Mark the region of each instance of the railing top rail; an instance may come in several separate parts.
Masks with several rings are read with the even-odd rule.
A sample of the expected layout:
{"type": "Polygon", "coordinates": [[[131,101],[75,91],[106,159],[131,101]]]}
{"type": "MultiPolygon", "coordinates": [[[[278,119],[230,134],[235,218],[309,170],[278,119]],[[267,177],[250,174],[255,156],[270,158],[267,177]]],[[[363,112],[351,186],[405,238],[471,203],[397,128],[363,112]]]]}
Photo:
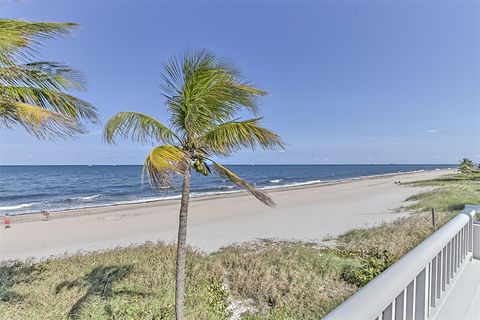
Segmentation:
{"type": "Polygon", "coordinates": [[[326,316],[324,319],[333,319],[337,320],[348,319],[375,319],[413,280],[466,224],[474,218],[478,206],[466,205],[464,210],[417,246],[348,299],[326,316]]]}

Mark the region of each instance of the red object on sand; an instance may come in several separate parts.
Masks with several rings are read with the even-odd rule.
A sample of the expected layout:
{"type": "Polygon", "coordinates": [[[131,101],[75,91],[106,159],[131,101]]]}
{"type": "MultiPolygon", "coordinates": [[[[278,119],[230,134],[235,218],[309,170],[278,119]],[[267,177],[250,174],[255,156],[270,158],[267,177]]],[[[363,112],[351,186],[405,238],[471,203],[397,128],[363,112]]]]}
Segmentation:
{"type": "Polygon", "coordinates": [[[9,226],[10,224],[10,219],[6,216],[5,215],[3,221],[5,226],[9,226]]]}

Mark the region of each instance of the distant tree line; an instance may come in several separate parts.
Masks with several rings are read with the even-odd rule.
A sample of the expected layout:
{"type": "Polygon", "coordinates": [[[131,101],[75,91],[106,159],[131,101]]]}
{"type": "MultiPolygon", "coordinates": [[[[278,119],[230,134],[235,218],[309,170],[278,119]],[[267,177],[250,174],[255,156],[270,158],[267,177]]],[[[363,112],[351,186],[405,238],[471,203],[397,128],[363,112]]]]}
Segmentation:
{"type": "Polygon", "coordinates": [[[480,173],[480,164],[476,164],[471,160],[467,158],[463,158],[463,159],[459,166],[459,170],[463,173],[480,173]]]}

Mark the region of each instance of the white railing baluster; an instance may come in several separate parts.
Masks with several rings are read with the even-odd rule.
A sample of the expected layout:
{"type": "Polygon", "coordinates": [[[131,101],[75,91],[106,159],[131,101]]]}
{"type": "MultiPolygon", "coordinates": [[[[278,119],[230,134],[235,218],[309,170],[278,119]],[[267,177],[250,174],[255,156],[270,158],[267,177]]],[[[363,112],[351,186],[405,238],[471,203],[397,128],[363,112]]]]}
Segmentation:
{"type": "Polygon", "coordinates": [[[447,282],[448,269],[447,258],[448,260],[447,246],[445,246],[442,250],[442,291],[445,291],[447,282]]]}
{"type": "Polygon", "coordinates": [[[452,278],[453,280],[454,271],[453,273],[454,265],[454,246],[453,241],[454,243],[453,237],[449,244],[450,252],[449,251],[450,263],[449,278],[449,282],[448,282],[450,285],[452,278]]]}
{"type": "Polygon", "coordinates": [[[415,320],[422,320],[426,319],[427,310],[428,292],[428,285],[427,281],[428,277],[428,267],[424,268],[416,278],[416,288],[415,311],[415,320]]]}
{"type": "Polygon", "coordinates": [[[394,316],[395,314],[395,320],[405,320],[406,318],[406,289],[404,289],[401,293],[395,300],[395,311],[394,316]]]}
{"type": "Polygon", "coordinates": [[[407,300],[406,313],[406,319],[408,320],[412,320],[414,319],[415,307],[415,279],[408,285],[407,290],[407,297],[406,302],[407,300]]]}
{"type": "Polygon", "coordinates": [[[438,271],[437,264],[437,256],[432,260],[431,267],[431,272],[430,299],[430,306],[435,308],[435,304],[437,295],[438,282],[437,280],[438,276],[437,269],[438,271]]]}
{"type": "Polygon", "coordinates": [[[442,250],[438,253],[437,258],[437,272],[436,276],[437,280],[436,287],[436,293],[433,307],[435,307],[436,303],[436,299],[440,299],[441,295],[442,287],[442,267],[443,255],[442,257],[443,250],[442,250]]]}
{"type": "Polygon", "coordinates": [[[459,254],[460,260],[460,266],[463,262],[464,252],[464,233],[463,235],[464,228],[462,228],[459,233],[461,235],[459,236],[460,242],[460,247],[459,245],[460,251],[460,256],[459,254]]]}
{"type": "Polygon", "coordinates": [[[461,242],[462,244],[461,237],[461,230],[459,230],[458,237],[458,258],[457,269],[459,269],[461,265],[462,259],[462,251],[461,242]]]}
{"type": "Polygon", "coordinates": [[[451,257],[451,240],[447,245],[447,268],[446,283],[447,285],[450,284],[451,272],[452,268],[451,267],[452,263],[451,262],[452,255],[451,257]]]}
{"type": "Polygon", "coordinates": [[[391,303],[383,312],[383,316],[381,317],[385,320],[393,320],[393,303],[391,303]]]}
{"type": "Polygon", "coordinates": [[[458,245],[457,247],[458,240],[457,242],[458,233],[454,236],[453,241],[453,270],[452,274],[454,274],[457,272],[457,268],[458,250],[458,245]]]}
{"type": "Polygon", "coordinates": [[[473,216],[469,223],[469,251],[472,252],[473,252],[473,216]]]}

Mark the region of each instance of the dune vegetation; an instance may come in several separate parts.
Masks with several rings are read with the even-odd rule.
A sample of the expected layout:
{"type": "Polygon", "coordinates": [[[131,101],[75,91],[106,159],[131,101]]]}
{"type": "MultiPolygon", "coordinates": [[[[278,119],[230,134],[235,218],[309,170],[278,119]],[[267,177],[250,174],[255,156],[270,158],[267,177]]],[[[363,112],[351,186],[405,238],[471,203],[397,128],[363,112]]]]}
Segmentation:
{"type": "MultiPolygon", "coordinates": [[[[300,243],[267,241],[229,246],[211,255],[189,248],[186,268],[187,276],[185,315],[186,319],[241,319],[261,319],[319,319],[432,233],[431,208],[436,208],[437,228],[446,222],[468,203],[480,203],[480,174],[456,174],[433,180],[416,182],[415,186],[429,186],[428,190],[410,198],[405,209],[415,213],[391,223],[368,229],[351,231],[337,238],[320,243],[300,243]]],[[[173,319],[175,315],[174,287],[175,281],[175,244],[154,243],[133,247],[53,259],[42,262],[11,262],[0,265],[0,319],[173,319]]]]}

